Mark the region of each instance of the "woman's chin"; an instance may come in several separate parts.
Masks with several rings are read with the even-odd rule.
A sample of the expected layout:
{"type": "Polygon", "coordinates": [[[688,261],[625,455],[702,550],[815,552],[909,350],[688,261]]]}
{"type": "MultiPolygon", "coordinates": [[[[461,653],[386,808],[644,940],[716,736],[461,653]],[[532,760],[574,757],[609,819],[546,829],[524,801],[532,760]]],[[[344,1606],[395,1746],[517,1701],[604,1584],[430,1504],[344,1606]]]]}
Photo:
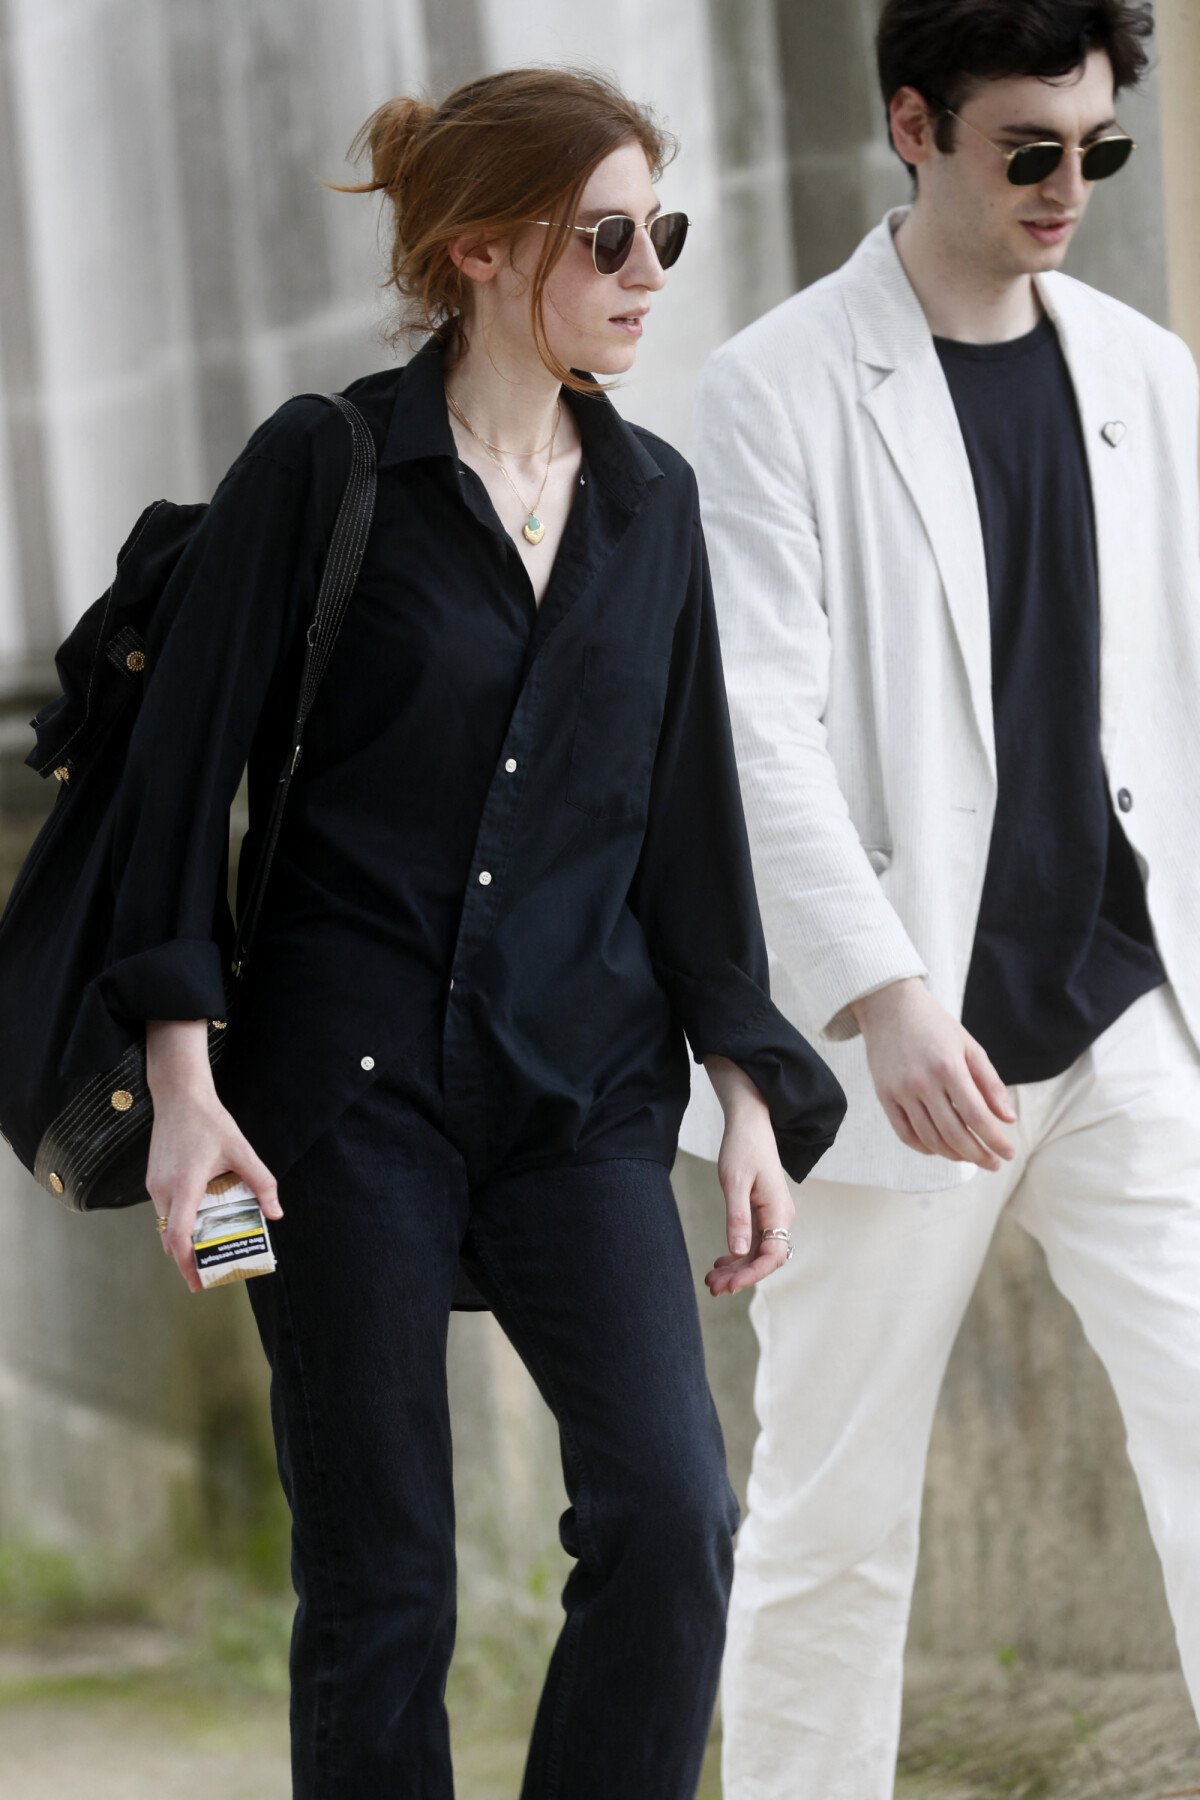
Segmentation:
{"type": "Polygon", "coordinates": [[[610,343],[601,341],[598,346],[593,345],[588,362],[574,365],[586,367],[595,375],[618,375],[632,368],[636,360],[638,345],[636,341],[617,341],[610,343]]]}

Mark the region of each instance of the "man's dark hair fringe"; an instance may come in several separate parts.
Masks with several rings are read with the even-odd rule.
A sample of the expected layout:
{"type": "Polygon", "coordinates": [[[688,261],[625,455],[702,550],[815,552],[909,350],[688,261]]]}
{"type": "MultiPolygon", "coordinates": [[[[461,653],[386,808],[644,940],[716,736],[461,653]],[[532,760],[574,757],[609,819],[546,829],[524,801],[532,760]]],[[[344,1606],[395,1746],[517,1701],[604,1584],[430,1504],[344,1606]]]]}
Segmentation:
{"type": "MultiPolygon", "coordinates": [[[[1091,50],[1101,50],[1110,57],[1116,92],[1138,85],[1150,61],[1147,45],[1154,29],[1153,10],[1147,0],[885,0],[876,39],[877,66],[885,108],[901,87],[913,86],[935,111],[956,110],[979,82],[1015,77],[1064,78],[1080,70],[1091,50]]],[[[953,147],[953,121],[943,115],[937,120],[935,141],[943,152],[953,147]]]]}

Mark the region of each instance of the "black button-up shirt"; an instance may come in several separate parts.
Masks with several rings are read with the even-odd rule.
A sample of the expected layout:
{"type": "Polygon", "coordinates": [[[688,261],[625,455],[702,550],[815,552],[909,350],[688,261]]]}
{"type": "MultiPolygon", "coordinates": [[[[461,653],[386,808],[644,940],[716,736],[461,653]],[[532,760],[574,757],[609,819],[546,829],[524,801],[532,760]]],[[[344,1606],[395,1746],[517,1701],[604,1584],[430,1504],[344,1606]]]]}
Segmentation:
{"type": "MultiPolygon", "coordinates": [[[[582,433],[583,469],[542,607],[481,480],[457,456],[444,399],[440,343],[434,338],[406,367],[368,376],[347,390],[374,431],[379,455],[379,496],[361,577],[313,710],[217,1087],[250,1140],[277,1176],[385,1069],[436,1058],[448,1133],[476,1179],[558,1161],[640,1156],[671,1164],[689,1083],[684,1032],[696,1057],[723,1053],[747,1071],[767,1099],[785,1167],[801,1179],[832,1140],[845,1103],[824,1063],[772,1005],[728,725],[716,628],[691,468],[668,445],[623,421],[606,399],[567,395],[582,433]]],[[[89,990],[78,1033],[102,1058],[134,1020],[222,1015],[230,933],[223,901],[227,812],[248,758],[250,818],[239,883],[244,895],[286,750],[308,620],[349,457],[344,423],[331,407],[304,397],[287,403],[257,432],[226,477],[173,579],[188,585],[150,678],[130,752],[116,847],[117,917],[109,966],[89,990]]]]}

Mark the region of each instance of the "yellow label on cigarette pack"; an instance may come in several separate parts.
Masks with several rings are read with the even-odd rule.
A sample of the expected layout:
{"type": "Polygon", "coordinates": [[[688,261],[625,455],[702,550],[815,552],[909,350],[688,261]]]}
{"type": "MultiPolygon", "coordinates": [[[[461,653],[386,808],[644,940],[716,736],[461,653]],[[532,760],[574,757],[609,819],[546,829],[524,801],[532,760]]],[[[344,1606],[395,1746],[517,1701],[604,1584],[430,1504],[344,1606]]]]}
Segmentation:
{"type": "Polygon", "coordinates": [[[200,1211],[193,1235],[193,1251],[201,1285],[206,1288],[223,1285],[273,1271],[276,1263],[266,1223],[253,1191],[236,1177],[230,1175],[209,1184],[210,1202],[200,1211]]]}

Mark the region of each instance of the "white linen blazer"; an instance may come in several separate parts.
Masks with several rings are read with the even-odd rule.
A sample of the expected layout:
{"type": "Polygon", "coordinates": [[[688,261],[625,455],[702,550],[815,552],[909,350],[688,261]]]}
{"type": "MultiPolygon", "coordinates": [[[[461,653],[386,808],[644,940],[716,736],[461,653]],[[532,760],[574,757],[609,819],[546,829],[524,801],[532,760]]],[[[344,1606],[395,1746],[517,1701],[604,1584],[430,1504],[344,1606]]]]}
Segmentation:
{"type": "MultiPolygon", "coordinates": [[[[937,1000],[959,1017],[989,850],[996,794],[987,574],[975,488],[955,410],[926,319],[893,245],[904,208],[891,212],[840,270],[784,302],[726,343],[706,363],[698,391],[697,473],[715,588],[732,721],[776,1002],[830,1062],[849,1098],[848,1118],[818,1172],[824,1178],[911,1191],[950,1187],[971,1178],[974,1167],[919,1155],[898,1142],[876,1097],[849,1002],[901,977],[924,976],[937,1000]]],[[[1101,747],[1111,792],[1141,868],[1158,948],[1194,1040],[1200,1041],[1200,514],[1197,489],[1198,384],[1195,363],[1183,342],[1127,306],[1059,272],[1037,278],[1039,296],[1059,331],[1079,405],[1094,499],[1100,588],[1101,747]]],[[[700,1070],[680,1141],[689,1151],[715,1159],[721,1136],[721,1108],[700,1070]]]]}

